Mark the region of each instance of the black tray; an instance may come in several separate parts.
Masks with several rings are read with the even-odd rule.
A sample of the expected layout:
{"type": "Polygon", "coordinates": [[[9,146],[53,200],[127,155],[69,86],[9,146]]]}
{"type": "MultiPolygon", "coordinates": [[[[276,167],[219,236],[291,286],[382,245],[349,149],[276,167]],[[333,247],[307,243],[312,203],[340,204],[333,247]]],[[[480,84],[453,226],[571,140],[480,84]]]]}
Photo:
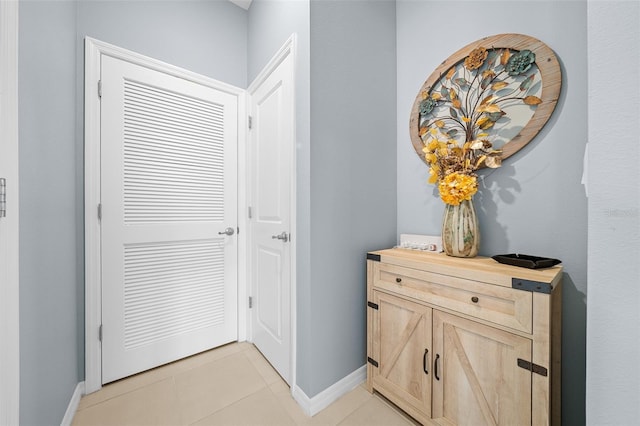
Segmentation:
{"type": "Polygon", "coordinates": [[[496,255],[492,256],[493,259],[500,263],[532,269],[549,268],[562,262],[557,259],[540,257],[522,254],[503,254],[501,255],[496,255]]]}

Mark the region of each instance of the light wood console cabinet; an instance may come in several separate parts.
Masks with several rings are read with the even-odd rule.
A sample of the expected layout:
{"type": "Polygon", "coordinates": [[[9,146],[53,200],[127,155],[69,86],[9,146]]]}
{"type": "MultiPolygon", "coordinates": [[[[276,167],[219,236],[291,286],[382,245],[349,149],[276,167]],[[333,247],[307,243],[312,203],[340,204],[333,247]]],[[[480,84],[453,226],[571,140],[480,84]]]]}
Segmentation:
{"type": "Polygon", "coordinates": [[[391,249],[367,253],[367,358],[367,388],[380,393],[423,424],[490,425],[560,425],[560,376],[561,288],[562,266],[535,270],[500,264],[490,258],[459,259],[440,254],[401,249],[391,249]]]}

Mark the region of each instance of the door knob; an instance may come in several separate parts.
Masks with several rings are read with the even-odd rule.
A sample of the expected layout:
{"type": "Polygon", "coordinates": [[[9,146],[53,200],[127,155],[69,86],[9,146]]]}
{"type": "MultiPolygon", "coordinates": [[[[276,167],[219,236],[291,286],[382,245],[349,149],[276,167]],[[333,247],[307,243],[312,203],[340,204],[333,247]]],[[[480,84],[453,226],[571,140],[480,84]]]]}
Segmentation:
{"type": "Polygon", "coordinates": [[[234,234],[235,232],[234,228],[230,227],[227,227],[224,231],[220,232],[217,233],[220,235],[226,235],[230,236],[234,234]]]}
{"type": "Polygon", "coordinates": [[[282,242],[286,242],[290,239],[289,238],[286,232],[284,230],[281,234],[272,236],[272,239],[278,239],[284,241],[282,242]]]}

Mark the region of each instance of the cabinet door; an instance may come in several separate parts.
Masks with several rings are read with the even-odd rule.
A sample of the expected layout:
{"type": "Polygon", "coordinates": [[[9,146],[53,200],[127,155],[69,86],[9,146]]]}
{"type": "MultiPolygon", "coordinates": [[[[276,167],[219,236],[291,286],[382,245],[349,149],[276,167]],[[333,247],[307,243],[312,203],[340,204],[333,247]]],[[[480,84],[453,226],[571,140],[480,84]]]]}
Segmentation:
{"type": "Polygon", "coordinates": [[[433,383],[433,419],[443,423],[449,422],[459,425],[520,425],[531,424],[531,372],[517,366],[517,358],[531,359],[531,340],[519,336],[446,313],[434,310],[433,317],[434,348],[433,383]]]}
{"type": "Polygon", "coordinates": [[[429,418],[431,411],[431,372],[429,368],[431,357],[431,323],[432,309],[391,295],[374,291],[374,300],[379,309],[374,312],[374,337],[373,353],[379,367],[373,369],[373,385],[388,398],[418,418],[429,418]]]}

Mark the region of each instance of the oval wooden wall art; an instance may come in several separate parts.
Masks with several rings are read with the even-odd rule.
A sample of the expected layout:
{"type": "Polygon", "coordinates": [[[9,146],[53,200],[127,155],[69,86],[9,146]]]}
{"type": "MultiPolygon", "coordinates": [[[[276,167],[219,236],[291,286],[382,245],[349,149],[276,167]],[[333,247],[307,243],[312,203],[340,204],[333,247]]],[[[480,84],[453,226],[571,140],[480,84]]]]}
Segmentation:
{"type": "Polygon", "coordinates": [[[500,34],[478,40],[457,51],[438,66],[421,87],[413,105],[410,118],[410,134],[412,143],[419,157],[426,162],[423,149],[428,141],[443,137],[451,142],[455,140],[459,147],[473,140],[488,140],[494,149],[502,149],[502,160],[510,157],[533,139],[549,119],[556,105],[561,89],[561,72],[559,63],[554,53],[546,44],[532,37],[520,34],[500,34]]]}

